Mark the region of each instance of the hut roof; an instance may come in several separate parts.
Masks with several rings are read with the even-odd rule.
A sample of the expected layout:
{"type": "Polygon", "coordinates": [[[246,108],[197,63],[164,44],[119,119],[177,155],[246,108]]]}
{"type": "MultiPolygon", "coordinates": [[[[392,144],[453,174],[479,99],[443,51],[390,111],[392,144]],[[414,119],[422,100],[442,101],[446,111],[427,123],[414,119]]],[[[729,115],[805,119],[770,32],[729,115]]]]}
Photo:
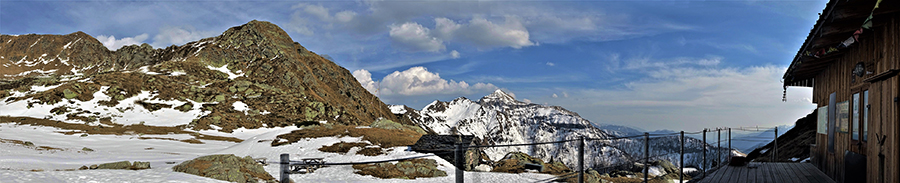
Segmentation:
{"type": "Polygon", "coordinates": [[[843,54],[840,50],[847,46],[842,46],[842,42],[852,39],[855,33],[867,33],[868,28],[863,29],[864,25],[870,16],[874,17],[872,23],[872,27],[882,26],[884,21],[877,21],[879,16],[900,11],[900,1],[892,0],[855,0],[851,1],[843,0],[830,0],[823,11],[820,15],[818,20],[811,30],[804,43],[798,51],[789,67],[783,77],[785,87],[790,86],[802,86],[811,87],[815,76],[843,54]],[[879,8],[875,8],[877,3],[879,8]]]}

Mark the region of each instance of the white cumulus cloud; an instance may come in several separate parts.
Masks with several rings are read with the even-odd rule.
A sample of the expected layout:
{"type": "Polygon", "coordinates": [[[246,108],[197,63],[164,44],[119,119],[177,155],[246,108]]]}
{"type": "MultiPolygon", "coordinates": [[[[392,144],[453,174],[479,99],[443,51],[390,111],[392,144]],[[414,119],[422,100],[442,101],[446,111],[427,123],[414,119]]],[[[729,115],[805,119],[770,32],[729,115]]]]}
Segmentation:
{"type": "Polygon", "coordinates": [[[460,58],[460,53],[456,50],[452,50],[450,53],[451,58],[457,59],[455,58],[460,58]]]}
{"type": "Polygon", "coordinates": [[[166,47],[172,45],[181,45],[191,41],[195,41],[204,38],[215,36],[218,33],[211,31],[198,31],[190,27],[168,27],[160,29],[159,33],[154,37],[152,45],[155,47],[166,47]]]}
{"type": "Polygon", "coordinates": [[[148,34],[142,34],[137,36],[131,37],[127,37],[120,39],[116,39],[115,36],[109,36],[101,35],[96,37],[103,45],[109,49],[114,51],[124,46],[129,45],[141,44],[149,37],[148,34]]]}
{"type": "Polygon", "coordinates": [[[528,31],[518,18],[512,17],[506,17],[504,23],[495,23],[483,18],[473,18],[466,24],[461,24],[447,18],[440,17],[435,19],[435,31],[431,34],[435,37],[446,40],[458,40],[464,42],[470,43],[480,48],[505,47],[519,48],[536,45],[530,39],[530,35],[528,31]]]}
{"type": "Polygon", "coordinates": [[[371,93],[376,93],[377,89],[377,84],[376,82],[372,80],[370,72],[364,69],[359,69],[361,70],[356,70],[352,72],[352,74],[361,85],[367,90],[371,93]]]}
{"type": "Polygon", "coordinates": [[[370,73],[366,70],[362,69],[353,72],[354,77],[369,91],[379,96],[411,96],[430,95],[453,94],[470,94],[476,92],[488,92],[498,89],[495,85],[488,83],[480,83],[470,84],[464,81],[448,80],[441,78],[439,74],[428,71],[426,67],[413,67],[403,71],[396,71],[386,76],[379,81],[372,80],[370,73]]]}
{"type": "Polygon", "coordinates": [[[408,22],[400,25],[391,25],[389,34],[393,42],[401,47],[414,52],[420,51],[435,52],[445,49],[445,47],[442,40],[432,36],[431,37],[430,30],[417,23],[412,22],[408,22]]]}

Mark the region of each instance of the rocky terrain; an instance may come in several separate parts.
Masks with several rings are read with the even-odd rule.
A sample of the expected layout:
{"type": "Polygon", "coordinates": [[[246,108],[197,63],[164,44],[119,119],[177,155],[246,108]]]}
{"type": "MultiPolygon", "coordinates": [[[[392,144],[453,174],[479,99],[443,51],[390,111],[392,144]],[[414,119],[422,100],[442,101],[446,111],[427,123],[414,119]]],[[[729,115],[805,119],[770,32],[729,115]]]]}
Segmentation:
{"type": "Polygon", "coordinates": [[[198,130],[212,129],[228,132],[240,128],[248,129],[286,126],[307,121],[318,121],[349,125],[368,125],[380,117],[409,125],[409,120],[398,118],[377,98],[362,88],[349,71],[310,51],[291,39],[284,31],[275,25],[264,21],[252,21],[246,24],[230,28],[219,36],[207,38],[181,45],[155,49],[146,44],[126,46],[112,52],[94,38],[81,32],[64,35],[0,35],[0,110],[0,115],[42,118],[73,123],[83,123],[95,126],[105,126],[101,121],[124,125],[142,123],[154,126],[174,126],[198,130]],[[152,116],[142,118],[132,113],[146,113],[181,117],[173,121],[160,121],[152,116]]]}
{"type": "Polygon", "coordinates": [[[775,162],[798,161],[809,158],[810,154],[810,149],[809,145],[815,143],[817,119],[818,110],[813,112],[802,118],[798,119],[795,123],[794,127],[789,130],[777,138],[777,145],[778,153],[773,160],[772,156],[774,144],[770,142],[761,147],[755,149],[748,154],[748,159],[761,162],[775,162]]]}

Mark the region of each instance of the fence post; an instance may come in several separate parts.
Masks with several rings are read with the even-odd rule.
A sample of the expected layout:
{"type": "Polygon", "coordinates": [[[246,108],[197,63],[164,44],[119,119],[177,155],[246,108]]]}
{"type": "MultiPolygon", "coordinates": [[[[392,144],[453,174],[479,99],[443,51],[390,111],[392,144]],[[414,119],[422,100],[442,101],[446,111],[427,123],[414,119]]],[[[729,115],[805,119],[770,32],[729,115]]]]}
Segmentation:
{"type": "Polygon", "coordinates": [[[775,162],[777,157],[777,145],[778,131],[778,127],[776,126],[774,130],[775,133],[775,137],[773,141],[773,153],[772,162],[775,162]]]}
{"type": "Polygon", "coordinates": [[[456,148],[454,152],[454,158],[456,166],[455,175],[455,182],[458,183],[463,183],[464,181],[464,172],[463,172],[465,164],[463,158],[464,160],[463,147],[462,149],[463,144],[459,142],[456,143],[456,148]]]}
{"type": "Polygon", "coordinates": [[[584,147],[585,145],[583,136],[581,136],[579,140],[578,147],[578,183],[583,183],[584,181],[584,147]]]}
{"type": "Polygon", "coordinates": [[[707,163],[707,149],[708,145],[706,139],[707,129],[703,129],[703,148],[702,163],[701,167],[703,172],[703,176],[705,179],[706,175],[706,171],[708,170],[707,163]]]}
{"type": "Polygon", "coordinates": [[[648,183],[649,163],[649,134],[650,133],[646,132],[644,134],[645,145],[644,150],[644,183],[648,183]]]}
{"type": "Polygon", "coordinates": [[[717,162],[717,166],[715,167],[720,167],[721,165],[721,128],[717,128],[717,146],[716,153],[717,157],[715,162],[717,162]]]}
{"type": "Polygon", "coordinates": [[[680,170],[679,168],[680,175],[679,173],[680,182],[683,183],[684,179],[684,171],[683,173],[684,165],[684,148],[685,144],[684,131],[681,131],[681,140],[680,159],[680,170]]]}
{"type": "Polygon", "coordinates": [[[732,159],[733,153],[732,153],[731,138],[731,128],[728,128],[728,157],[727,162],[731,163],[730,162],[732,159]]]}
{"type": "Polygon", "coordinates": [[[280,182],[283,183],[288,183],[290,182],[289,175],[290,172],[289,167],[290,165],[289,154],[281,154],[280,157],[280,165],[281,169],[280,174],[280,182]]]}

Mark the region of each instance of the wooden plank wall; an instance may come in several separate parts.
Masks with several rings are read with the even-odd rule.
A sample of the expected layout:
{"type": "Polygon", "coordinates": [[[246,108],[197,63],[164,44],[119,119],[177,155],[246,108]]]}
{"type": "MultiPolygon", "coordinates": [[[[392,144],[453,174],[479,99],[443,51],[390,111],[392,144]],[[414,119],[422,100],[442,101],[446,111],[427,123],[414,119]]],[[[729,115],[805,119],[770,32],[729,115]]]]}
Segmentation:
{"type": "MultiPolygon", "coordinates": [[[[900,69],[900,14],[895,13],[890,15],[883,15],[879,20],[885,23],[877,23],[873,30],[860,36],[860,40],[857,44],[846,50],[841,50],[844,54],[837,58],[832,65],[827,68],[815,78],[813,100],[819,107],[827,105],[830,93],[836,92],[838,103],[850,100],[853,90],[867,85],[861,80],[890,69],[900,69]],[[872,70],[873,74],[857,77],[855,82],[851,82],[851,70],[859,62],[866,62],[867,72],[872,70]]],[[[868,140],[865,151],[867,158],[867,182],[900,182],[900,141],[900,108],[894,98],[900,96],[900,75],[885,80],[873,83],[868,86],[871,111],[869,119],[868,140]],[[880,173],[879,154],[884,154],[884,178],[880,173]],[[877,136],[887,136],[883,146],[878,145],[877,136]]],[[[816,140],[818,157],[822,157],[815,163],[822,165],[818,168],[839,183],[844,178],[843,157],[846,150],[856,151],[851,144],[851,133],[842,133],[835,131],[835,153],[827,153],[827,135],[817,134],[816,140]]]]}

